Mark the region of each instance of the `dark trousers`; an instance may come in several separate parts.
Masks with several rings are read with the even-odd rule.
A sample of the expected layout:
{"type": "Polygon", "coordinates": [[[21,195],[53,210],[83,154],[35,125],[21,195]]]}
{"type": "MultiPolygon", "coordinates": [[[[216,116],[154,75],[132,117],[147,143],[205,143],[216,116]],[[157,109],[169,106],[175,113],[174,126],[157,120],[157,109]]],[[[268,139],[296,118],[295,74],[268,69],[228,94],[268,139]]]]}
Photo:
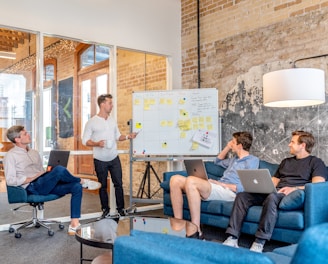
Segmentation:
{"type": "Polygon", "coordinates": [[[122,169],[120,160],[118,156],[114,160],[105,162],[95,159],[94,160],[95,169],[98,180],[101,184],[101,188],[99,190],[99,194],[101,205],[102,210],[109,210],[109,202],[107,190],[107,181],[108,173],[109,171],[114,187],[116,200],[117,210],[122,210],[124,207],[124,196],[122,184],[122,169]]]}
{"type": "Polygon", "coordinates": [[[278,206],[281,200],[285,195],[282,193],[260,194],[242,192],[237,194],[232,211],[230,218],[228,227],[226,231],[227,234],[232,235],[238,238],[239,237],[243,222],[247,214],[248,210],[251,206],[262,205],[262,211],[258,228],[254,236],[261,239],[270,240],[274,228],[277,220],[278,214],[278,206]]]}
{"type": "Polygon", "coordinates": [[[61,166],[57,166],[52,170],[44,174],[29,184],[26,189],[28,193],[39,195],[55,194],[62,196],[71,193],[71,218],[80,218],[81,214],[82,190],[81,179],[72,175],[67,169],[61,166]]]}

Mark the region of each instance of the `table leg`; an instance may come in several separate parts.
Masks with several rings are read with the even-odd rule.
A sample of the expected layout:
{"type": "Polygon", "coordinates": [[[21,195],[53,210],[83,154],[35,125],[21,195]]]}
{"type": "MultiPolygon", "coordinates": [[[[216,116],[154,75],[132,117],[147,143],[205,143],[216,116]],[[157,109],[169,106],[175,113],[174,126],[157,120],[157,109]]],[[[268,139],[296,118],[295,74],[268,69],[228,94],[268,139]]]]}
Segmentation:
{"type": "Polygon", "coordinates": [[[84,244],[80,243],[80,264],[83,264],[83,245],[84,244]]]}
{"type": "Polygon", "coordinates": [[[80,264],[83,264],[83,260],[84,261],[92,262],[94,260],[90,259],[84,259],[83,256],[83,243],[80,243],[80,264]]]}

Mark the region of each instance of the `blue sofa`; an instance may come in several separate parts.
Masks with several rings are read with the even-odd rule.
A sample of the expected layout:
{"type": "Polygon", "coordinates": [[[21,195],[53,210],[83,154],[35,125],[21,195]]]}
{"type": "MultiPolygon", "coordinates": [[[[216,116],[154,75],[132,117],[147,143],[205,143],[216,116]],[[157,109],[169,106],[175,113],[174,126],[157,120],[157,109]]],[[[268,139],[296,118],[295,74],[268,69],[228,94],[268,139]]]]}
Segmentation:
{"type": "MultiPolygon", "coordinates": [[[[303,232],[307,228],[324,222],[328,222],[328,182],[323,183],[307,184],[303,193],[304,205],[297,209],[291,210],[285,210],[279,209],[278,219],[272,237],[273,240],[281,241],[289,243],[297,243],[303,232]]],[[[233,205],[233,202],[216,200],[207,202],[202,201],[201,206],[201,223],[204,224],[221,228],[226,228],[228,224],[233,205]]],[[[173,216],[173,211],[170,196],[169,180],[172,175],[179,174],[187,177],[186,171],[176,171],[172,172],[165,172],[161,186],[164,191],[163,199],[164,207],[164,214],[168,216],[173,216]]],[[[262,210],[262,206],[254,206],[250,208],[245,220],[241,231],[244,233],[254,235],[256,231],[262,210]]],[[[218,179],[223,175],[224,168],[216,165],[212,162],[204,162],[209,178],[218,179]]],[[[268,168],[272,176],[277,169],[279,165],[269,163],[261,159],[259,168],[268,168]]],[[[186,197],[184,197],[183,216],[184,219],[190,220],[190,216],[188,204],[186,197]]]]}
{"type": "Polygon", "coordinates": [[[159,233],[154,233],[132,230],[130,236],[124,236],[118,237],[115,241],[113,251],[113,264],[119,264],[123,263],[126,264],[134,263],[143,264],[153,263],[160,264],[179,264],[198,263],[207,264],[211,263],[234,264],[247,264],[251,263],[272,264],[274,263],[279,264],[309,264],[318,263],[323,264],[328,263],[328,223],[309,228],[305,231],[298,244],[279,248],[276,248],[273,252],[261,253],[252,252],[244,248],[233,248],[214,242],[183,238],[159,233]]]}

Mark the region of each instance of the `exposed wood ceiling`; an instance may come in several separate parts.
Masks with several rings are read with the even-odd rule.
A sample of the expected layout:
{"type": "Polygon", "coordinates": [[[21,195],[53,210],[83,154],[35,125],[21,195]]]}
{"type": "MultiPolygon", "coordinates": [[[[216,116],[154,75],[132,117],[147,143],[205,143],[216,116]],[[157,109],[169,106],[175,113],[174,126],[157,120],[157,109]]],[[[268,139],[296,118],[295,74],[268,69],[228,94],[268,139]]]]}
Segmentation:
{"type": "Polygon", "coordinates": [[[18,47],[19,44],[24,44],[24,42],[29,40],[30,36],[30,34],[28,33],[20,32],[18,31],[8,30],[0,28],[0,51],[5,51],[9,52],[14,51],[13,49],[18,47]]]}

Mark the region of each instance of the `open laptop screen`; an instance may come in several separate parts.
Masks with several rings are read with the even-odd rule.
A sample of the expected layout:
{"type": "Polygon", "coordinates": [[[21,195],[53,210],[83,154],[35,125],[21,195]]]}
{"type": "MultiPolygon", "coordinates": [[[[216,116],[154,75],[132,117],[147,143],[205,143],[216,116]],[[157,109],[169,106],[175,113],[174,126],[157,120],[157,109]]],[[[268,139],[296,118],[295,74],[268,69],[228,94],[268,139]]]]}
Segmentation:
{"type": "Polygon", "coordinates": [[[64,166],[62,167],[67,167],[70,153],[70,151],[58,150],[52,150],[50,153],[48,162],[47,169],[46,171],[50,171],[55,167],[59,165],[64,166]]]}

